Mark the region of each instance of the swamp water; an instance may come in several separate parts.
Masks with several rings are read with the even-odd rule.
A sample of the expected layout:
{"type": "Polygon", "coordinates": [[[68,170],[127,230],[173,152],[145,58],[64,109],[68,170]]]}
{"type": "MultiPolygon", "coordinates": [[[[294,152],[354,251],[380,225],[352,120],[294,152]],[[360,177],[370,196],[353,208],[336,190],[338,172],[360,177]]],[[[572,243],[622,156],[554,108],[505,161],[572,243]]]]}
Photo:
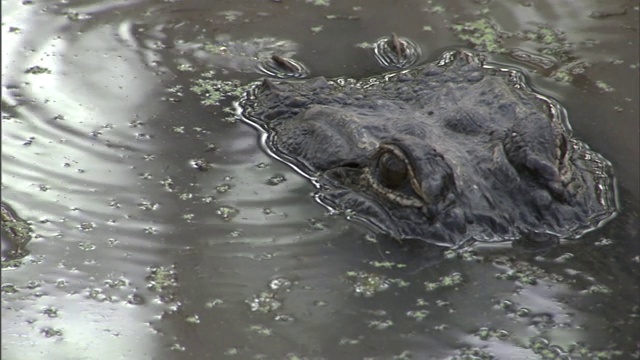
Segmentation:
{"type": "Polygon", "coordinates": [[[640,357],[640,288],[638,104],[638,3],[633,1],[393,1],[26,1],[2,2],[2,201],[32,226],[31,240],[27,245],[2,232],[2,359],[363,359],[631,359],[640,357]],[[232,105],[246,85],[262,77],[255,71],[257,60],[275,52],[304,62],[314,76],[361,78],[382,72],[369,48],[374,41],[395,31],[422,46],[422,62],[435,60],[445,50],[463,46],[487,54],[491,60],[521,68],[531,76],[532,86],[566,105],[575,135],[612,162],[618,179],[621,213],[608,224],[576,241],[566,242],[540,253],[508,245],[479,246],[441,256],[415,255],[356,223],[331,215],[313,200],[313,185],[261,149],[255,129],[238,120],[232,105]]]}

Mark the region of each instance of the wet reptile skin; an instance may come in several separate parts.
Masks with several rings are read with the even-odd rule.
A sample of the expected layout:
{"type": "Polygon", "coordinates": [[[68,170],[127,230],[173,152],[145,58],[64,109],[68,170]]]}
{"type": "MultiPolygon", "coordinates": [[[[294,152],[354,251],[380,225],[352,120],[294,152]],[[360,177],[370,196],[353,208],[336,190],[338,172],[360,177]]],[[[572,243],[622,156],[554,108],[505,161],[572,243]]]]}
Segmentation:
{"type": "Polygon", "coordinates": [[[471,241],[501,241],[527,238],[575,238],[598,226],[616,213],[615,186],[610,163],[571,135],[563,108],[554,101],[532,92],[526,85],[522,74],[517,71],[488,66],[475,54],[462,51],[444,53],[438,62],[359,80],[343,78],[328,80],[321,77],[304,80],[264,80],[253,87],[240,102],[242,116],[268,133],[267,144],[273,153],[318,181],[320,201],[335,209],[353,211],[357,217],[396,239],[417,239],[448,246],[457,246],[471,241]]]}

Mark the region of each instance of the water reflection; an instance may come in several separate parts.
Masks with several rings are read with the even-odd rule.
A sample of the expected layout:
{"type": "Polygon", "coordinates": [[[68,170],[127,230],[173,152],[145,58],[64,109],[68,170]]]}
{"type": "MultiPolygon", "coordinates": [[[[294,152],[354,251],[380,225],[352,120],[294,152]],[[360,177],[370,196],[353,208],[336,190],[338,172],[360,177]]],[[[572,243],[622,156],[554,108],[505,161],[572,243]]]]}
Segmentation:
{"type": "MultiPolygon", "coordinates": [[[[2,357],[103,358],[165,359],[200,358],[295,358],[451,358],[467,356],[507,358],[575,356],[595,350],[624,359],[637,353],[639,277],[637,166],[637,124],[631,103],[637,103],[637,30],[620,31],[637,25],[638,8],[621,1],[629,13],[613,18],[591,19],[588,15],[599,8],[565,2],[545,2],[523,5],[502,3],[402,3],[390,8],[388,2],[301,2],[192,2],[126,1],[3,3],[2,80],[2,196],[36,231],[21,266],[2,269],[2,357]],[[201,105],[202,98],[190,90],[194,79],[211,70],[215,79],[243,85],[260,77],[249,66],[256,56],[205,55],[205,43],[235,42],[249,46],[254,38],[271,38],[320,75],[357,77],[380,72],[366,43],[393,32],[419,41],[426,59],[436,58],[443,48],[470,44],[457,38],[449,25],[489,15],[507,32],[538,29],[530,20],[563,29],[577,55],[593,64],[570,85],[535,76],[533,84],[564,100],[577,135],[614,162],[620,179],[623,214],[609,225],[579,242],[564,244],[542,253],[516,251],[508,245],[476,249],[421,262],[422,257],[326,211],[312,200],[313,186],[260,150],[256,131],[234,120],[231,97],[222,98],[217,106],[201,105]],[[204,172],[193,167],[193,160],[203,160],[210,165],[204,172]],[[617,89],[612,93],[599,91],[598,80],[617,89]],[[606,63],[610,57],[624,62],[617,65],[606,63]]],[[[534,44],[511,36],[503,44],[539,54],[534,44]]],[[[511,62],[501,54],[496,59],[511,62]]]]}

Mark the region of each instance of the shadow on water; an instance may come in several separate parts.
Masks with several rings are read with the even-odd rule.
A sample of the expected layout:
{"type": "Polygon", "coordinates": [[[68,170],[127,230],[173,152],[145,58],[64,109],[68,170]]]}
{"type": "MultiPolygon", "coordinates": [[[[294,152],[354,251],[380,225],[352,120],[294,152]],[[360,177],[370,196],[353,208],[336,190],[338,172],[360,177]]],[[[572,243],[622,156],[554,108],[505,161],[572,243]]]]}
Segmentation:
{"type": "Polygon", "coordinates": [[[18,258],[5,259],[5,250],[12,247],[3,222],[2,317],[2,359],[39,358],[43,353],[52,359],[187,359],[250,358],[399,359],[632,358],[640,356],[640,288],[638,128],[638,6],[636,2],[502,1],[427,2],[333,1],[199,2],[114,1],[16,2],[2,4],[2,200],[32,227],[31,240],[18,258]],[[261,77],[254,71],[257,61],[275,50],[304,62],[314,76],[367,76],[381,72],[369,48],[377,38],[394,32],[420,43],[424,61],[436,59],[443,50],[462,45],[486,53],[494,60],[523,68],[536,88],[558,99],[567,107],[575,135],[614,163],[620,190],[621,214],[605,226],[576,240],[543,249],[503,244],[440,252],[400,245],[341,217],[327,214],[313,199],[313,185],[262,151],[255,130],[237,120],[232,104],[245,85],[261,77]]]}

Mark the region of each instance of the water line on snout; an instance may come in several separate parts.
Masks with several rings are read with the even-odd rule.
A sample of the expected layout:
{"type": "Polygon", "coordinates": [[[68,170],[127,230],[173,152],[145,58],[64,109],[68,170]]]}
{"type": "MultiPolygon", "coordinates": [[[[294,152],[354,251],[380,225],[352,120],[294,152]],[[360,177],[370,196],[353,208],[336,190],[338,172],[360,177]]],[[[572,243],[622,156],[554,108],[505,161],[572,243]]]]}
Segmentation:
{"type": "MultiPolygon", "coordinates": [[[[284,154],[279,154],[272,149],[273,144],[272,137],[267,133],[266,129],[257,122],[252,121],[249,116],[245,116],[242,111],[241,103],[246,100],[248,91],[238,101],[234,101],[232,105],[234,108],[237,115],[243,122],[248,124],[258,131],[259,138],[259,145],[268,155],[289,166],[297,173],[311,182],[316,189],[321,189],[322,185],[318,177],[310,174],[316,173],[303,164],[284,154]]],[[[251,85],[251,89],[261,83],[257,82],[251,85]]],[[[324,203],[323,206],[327,207],[324,203]]]]}

